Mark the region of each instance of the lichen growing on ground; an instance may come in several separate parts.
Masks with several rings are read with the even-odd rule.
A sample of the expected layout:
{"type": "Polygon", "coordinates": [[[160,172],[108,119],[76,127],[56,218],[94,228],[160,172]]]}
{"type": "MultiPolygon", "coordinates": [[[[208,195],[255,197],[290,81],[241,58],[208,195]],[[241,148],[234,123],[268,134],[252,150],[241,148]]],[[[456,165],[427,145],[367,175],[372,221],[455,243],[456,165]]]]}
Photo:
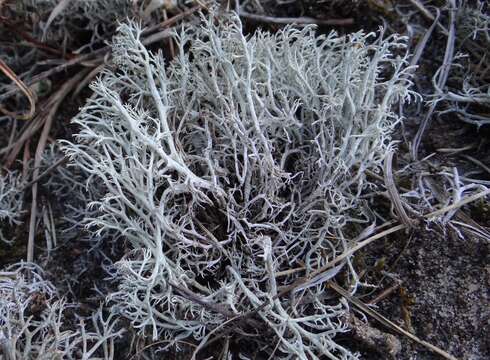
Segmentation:
{"type": "Polygon", "coordinates": [[[3,176],[0,172],[0,246],[5,246],[5,244],[1,244],[1,242],[7,243],[11,243],[12,239],[9,238],[6,233],[6,228],[20,223],[21,216],[23,212],[23,201],[22,180],[16,172],[6,172],[3,176]]]}
{"type": "Polygon", "coordinates": [[[360,284],[350,260],[294,291],[290,298],[277,298],[281,288],[301,276],[301,267],[309,274],[346,250],[357,223],[369,224],[373,217],[358,195],[375,185],[366,179],[366,168],[377,172],[387,151],[392,148],[391,133],[400,119],[392,110],[393,105],[410,97],[405,58],[393,55],[406,47],[403,37],[356,33],[343,37],[335,35],[317,36],[312,26],[298,30],[288,26],[274,34],[258,31],[252,36],[244,36],[239,19],[235,16],[218,19],[211,15],[202,25],[186,27],[177,34],[178,57],[167,65],[160,54],[151,53],[140,41],[141,29],[132,23],[122,25],[113,46],[115,68],[109,69],[92,85],[94,94],[74,122],[82,128],[74,143],[65,142],[65,150],[75,164],[90,176],[88,184],[103,183],[105,195],[91,204],[100,210],[100,216],[86,219],[100,234],[111,230],[130,243],[130,251],[115,264],[118,290],[107,296],[113,311],[126,317],[137,331],[154,339],[168,339],[171,345],[188,336],[204,343],[231,318],[256,310],[250,320],[235,322],[233,333],[245,331],[251,320],[263,335],[274,334],[280,339],[276,356],[307,358],[357,358],[350,351],[333,341],[336,335],[349,330],[340,318],[348,309],[346,302],[325,298],[325,281],[342,268],[348,269],[347,285],[353,293],[360,284]]]}
{"type": "Polygon", "coordinates": [[[114,340],[121,336],[124,331],[117,328],[117,320],[111,315],[103,315],[102,310],[97,311],[87,318],[72,321],[75,325],[68,320],[67,313],[74,304],[69,304],[62,298],[58,297],[55,287],[47,280],[42,270],[36,264],[22,263],[16,263],[0,271],[0,349],[3,359],[8,360],[41,359],[91,359],[102,358],[108,360],[114,359],[114,340]]]}

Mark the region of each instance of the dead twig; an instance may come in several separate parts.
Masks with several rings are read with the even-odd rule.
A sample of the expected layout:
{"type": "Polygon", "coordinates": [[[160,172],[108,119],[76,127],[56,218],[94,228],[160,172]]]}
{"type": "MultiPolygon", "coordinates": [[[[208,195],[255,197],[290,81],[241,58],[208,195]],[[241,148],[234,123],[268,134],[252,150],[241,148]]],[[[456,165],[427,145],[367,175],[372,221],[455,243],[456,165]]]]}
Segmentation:
{"type": "Polygon", "coordinates": [[[25,94],[29,101],[30,107],[29,111],[25,114],[17,114],[9,111],[2,106],[0,106],[0,112],[1,112],[16,119],[25,120],[30,120],[34,115],[36,107],[35,105],[36,101],[35,95],[14,72],[10,68],[0,57],[0,70],[10,79],[14,82],[21,91],[25,94]]]}
{"type": "Polygon", "coordinates": [[[160,29],[164,29],[174,25],[181,20],[199,11],[200,10],[205,9],[204,4],[199,4],[195,6],[172,17],[160,23],[150,26],[146,28],[142,31],[142,35],[146,35],[156,31],[156,30],[160,29]]]}
{"type": "MultiPolygon", "coordinates": [[[[28,86],[30,86],[36,83],[49,77],[64,71],[71,67],[82,63],[83,62],[96,59],[99,61],[97,61],[99,64],[106,54],[110,53],[111,47],[108,45],[92,52],[84,55],[80,55],[61,64],[57,66],[33,76],[30,80],[26,82],[28,86]]],[[[12,95],[17,91],[15,90],[11,90],[0,96],[0,100],[12,95]]]]}
{"type": "Polygon", "coordinates": [[[18,35],[23,39],[31,46],[35,47],[47,53],[69,59],[73,58],[75,55],[71,53],[65,53],[62,51],[54,48],[44,43],[37,40],[25,31],[19,30],[17,25],[13,23],[6,17],[0,16],[0,19],[7,29],[18,35]]]}
{"type": "Polygon", "coordinates": [[[25,129],[17,140],[16,140],[0,150],[0,154],[4,154],[10,151],[5,161],[5,165],[8,169],[12,165],[24,145],[25,142],[29,140],[34,133],[43,125],[41,120],[45,112],[41,112],[41,113],[34,117],[34,118],[25,129]]]}
{"type": "Polygon", "coordinates": [[[384,290],[378,295],[373,299],[366,304],[370,305],[374,305],[381,301],[387,297],[400,287],[401,283],[401,281],[400,281],[395,284],[389,287],[384,290]]]}
{"type": "Polygon", "coordinates": [[[319,19],[308,17],[276,17],[249,13],[239,9],[239,16],[246,19],[258,22],[270,23],[279,24],[301,24],[303,25],[312,24],[324,26],[346,26],[354,24],[354,18],[334,19],[319,19]]]}
{"type": "Polygon", "coordinates": [[[42,173],[37,177],[33,179],[25,185],[22,189],[22,192],[26,190],[36,183],[37,183],[42,179],[48,175],[61,165],[65,164],[69,161],[68,157],[64,156],[49,167],[42,173]]]}

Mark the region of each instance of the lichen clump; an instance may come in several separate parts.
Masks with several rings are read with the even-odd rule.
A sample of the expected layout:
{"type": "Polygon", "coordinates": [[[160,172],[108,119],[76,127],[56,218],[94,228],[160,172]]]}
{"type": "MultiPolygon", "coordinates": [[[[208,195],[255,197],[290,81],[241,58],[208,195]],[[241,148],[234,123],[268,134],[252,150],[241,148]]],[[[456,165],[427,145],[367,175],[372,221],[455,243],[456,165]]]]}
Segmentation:
{"type": "MultiPolygon", "coordinates": [[[[365,170],[378,171],[385,154],[393,145],[390,135],[400,119],[392,110],[393,105],[410,97],[405,58],[392,55],[405,47],[404,38],[360,33],[345,36],[318,36],[312,26],[300,30],[289,27],[272,34],[258,30],[253,36],[244,36],[240,20],[235,16],[218,19],[211,16],[199,27],[189,26],[177,32],[178,56],[167,65],[161,54],[149,51],[140,40],[142,30],[133,23],[121,25],[113,46],[115,67],[106,70],[92,86],[94,94],[74,122],[82,128],[74,143],[65,142],[65,151],[88,176],[88,186],[103,184],[103,196],[90,204],[100,212],[85,219],[95,235],[111,231],[130,246],[126,255],[115,264],[114,278],[119,288],[108,296],[113,312],[124,315],[139,333],[175,341],[189,337],[205,341],[213,330],[235,316],[251,311],[268,302],[252,318],[259,332],[280,338],[277,357],[311,359],[326,355],[331,358],[352,358],[357,357],[333,340],[336,335],[349,329],[340,319],[347,309],[346,302],[328,300],[325,294],[326,275],[283,298],[276,297],[281,288],[332,260],[349,247],[357,223],[368,223],[373,217],[358,195],[374,185],[366,179],[365,170]]],[[[360,285],[353,265],[346,259],[335,270],[345,269],[351,292],[360,285]]],[[[233,323],[236,330],[249,326],[247,320],[233,323]]]]}

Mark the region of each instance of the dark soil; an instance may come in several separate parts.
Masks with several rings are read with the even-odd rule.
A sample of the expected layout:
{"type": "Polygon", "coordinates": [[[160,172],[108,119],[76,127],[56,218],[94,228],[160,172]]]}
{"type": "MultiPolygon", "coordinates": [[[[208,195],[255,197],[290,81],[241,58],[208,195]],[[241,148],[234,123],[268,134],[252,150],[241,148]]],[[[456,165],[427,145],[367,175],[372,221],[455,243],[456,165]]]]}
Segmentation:
{"type": "MultiPolygon", "coordinates": [[[[490,315],[489,300],[490,270],[489,263],[490,247],[488,243],[476,238],[461,240],[452,230],[443,235],[439,230],[434,228],[431,232],[424,229],[415,230],[416,234],[408,234],[393,237],[374,246],[364,256],[371,258],[371,261],[385,257],[388,264],[398,260],[391,269],[387,265],[387,270],[402,282],[400,287],[388,297],[378,303],[380,313],[424,340],[443,349],[459,359],[475,360],[480,359],[487,359],[490,353],[490,343],[488,337],[490,315]]],[[[440,359],[441,357],[430,352],[406,338],[395,334],[401,342],[402,349],[395,359],[440,359]]],[[[367,359],[391,358],[370,349],[360,349],[367,359]]],[[[388,331],[374,321],[370,320],[371,326],[379,328],[384,331],[388,331]]],[[[386,289],[395,283],[386,279],[384,282],[386,289]]],[[[383,286],[376,294],[382,292],[383,286]]]]}

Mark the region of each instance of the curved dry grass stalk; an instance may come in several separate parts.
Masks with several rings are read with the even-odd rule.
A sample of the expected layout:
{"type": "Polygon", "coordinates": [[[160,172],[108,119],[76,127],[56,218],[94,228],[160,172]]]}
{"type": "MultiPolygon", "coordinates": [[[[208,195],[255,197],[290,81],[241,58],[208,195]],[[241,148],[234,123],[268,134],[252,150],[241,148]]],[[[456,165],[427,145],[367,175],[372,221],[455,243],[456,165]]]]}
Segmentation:
{"type": "Polygon", "coordinates": [[[0,70],[10,79],[11,79],[28,99],[30,107],[28,112],[24,114],[20,114],[12,112],[0,106],[0,112],[13,118],[23,120],[30,120],[34,116],[36,107],[36,99],[35,95],[30,88],[26,86],[22,80],[18,78],[18,77],[0,57],[0,70]]]}

